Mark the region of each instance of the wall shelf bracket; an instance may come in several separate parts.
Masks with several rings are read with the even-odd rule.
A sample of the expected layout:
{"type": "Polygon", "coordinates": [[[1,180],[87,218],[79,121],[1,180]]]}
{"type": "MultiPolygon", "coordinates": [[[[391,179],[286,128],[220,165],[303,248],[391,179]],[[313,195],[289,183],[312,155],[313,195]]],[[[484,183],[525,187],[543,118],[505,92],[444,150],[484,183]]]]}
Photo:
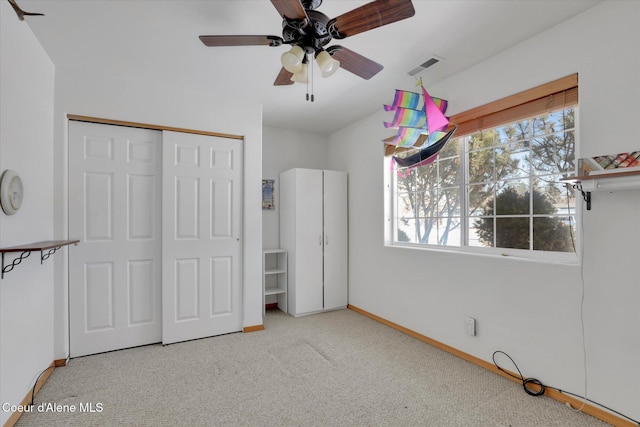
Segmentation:
{"type": "Polygon", "coordinates": [[[42,264],[57,251],[63,247],[72,244],[77,245],[80,240],[59,240],[57,241],[46,241],[11,247],[5,248],[0,248],[2,267],[0,278],[3,279],[5,274],[11,271],[25,259],[30,256],[32,251],[40,251],[40,260],[42,264]],[[21,254],[17,256],[10,263],[5,263],[5,254],[12,252],[19,253],[21,254]]]}
{"type": "Polygon", "coordinates": [[[63,246],[57,246],[59,247],[52,248],[47,251],[47,253],[44,253],[44,249],[40,251],[41,255],[41,264],[43,264],[45,260],[46,260],[63,246]]]}
{"type": "Polygon", "coordinates": [[[2,269],[1,273],[0,278],[4,278],[4,274],[9,272],[11,271],[18,265],[26,258],[31,254],[31,251],[24,251],[9,264],[5,264],[5,252],[2,252],[2,269]]]}
{"type": "Polygon", "coordinates": [[[572,185],[573,188],[581,192],[583,198],[586,204],[586,208],[587,210],[591,210],[591,192],[589,191],[584,191],[582,186],[580,183],[576,183],[572,185]]]}
{"type": "Polygon", "coordinates": [[[591,210],[591,192],[596,191],[640,190],[640,169],[634,168],[631,170],[625,170],[622,168],[614,172],[602,173],[593,173],[590,175],[572,176],[560,179],[560,182],[571,185],[573,189],[580,191],[585,202],[587,210],[591,210]]]}

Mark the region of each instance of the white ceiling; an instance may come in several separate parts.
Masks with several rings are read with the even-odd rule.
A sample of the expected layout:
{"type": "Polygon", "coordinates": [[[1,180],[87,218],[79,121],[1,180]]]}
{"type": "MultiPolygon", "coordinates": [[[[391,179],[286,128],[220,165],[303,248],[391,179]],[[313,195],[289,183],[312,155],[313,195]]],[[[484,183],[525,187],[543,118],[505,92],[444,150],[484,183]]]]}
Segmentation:
{"type": "MultiPolygon", "coordinates": [[[[598,4],[603,0],[413,0],[416,13],[414,17],[341,40],[333,40],[330,45],[341,44],[385,66],[384,70],[370,80],[364,80],[342,69],[332,76],[323,80],[316,71],[314,82],[315,103],[305,101],[306,85],[272,86],[281,67],[279,57],[289,46],[204,47],[197,36],[225,34],[281,35],[281,19],[269,0],[83,0],[16,0],[25,11],[45,13],[44,17],[25,18],[58,69],[73,68],[88,73],[99,73],[193,90],[205,90],[220,98],[239,98],[263,104],[264,125],[328,134],[380,109],[383,103],[390,101],[396,87],[411,89],[415,80],[406,73],[434,55],[441,57],[442,61],[420,74],[426,86],[460,71],[598,4]]],[[[352,0],[325,0],[318,10],[332,18],[368,2],[352,0]]]]}

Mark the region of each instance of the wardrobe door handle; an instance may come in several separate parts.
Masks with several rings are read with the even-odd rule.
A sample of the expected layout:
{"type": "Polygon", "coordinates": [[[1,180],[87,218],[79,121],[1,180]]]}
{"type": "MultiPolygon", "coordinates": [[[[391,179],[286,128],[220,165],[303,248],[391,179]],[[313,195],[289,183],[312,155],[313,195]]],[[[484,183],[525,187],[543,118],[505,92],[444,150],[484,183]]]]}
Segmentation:
{"type": "Polygon", "coordinates": [[[322,245],[322,235],[319,235],[319,239],[318,242],[319,240],[319,245],[322,245]]]}
{"type": "Polygon", "coordinates": [[[325,235],[325,245],[328,245],[329,243],[328,235],[325,235]]]}

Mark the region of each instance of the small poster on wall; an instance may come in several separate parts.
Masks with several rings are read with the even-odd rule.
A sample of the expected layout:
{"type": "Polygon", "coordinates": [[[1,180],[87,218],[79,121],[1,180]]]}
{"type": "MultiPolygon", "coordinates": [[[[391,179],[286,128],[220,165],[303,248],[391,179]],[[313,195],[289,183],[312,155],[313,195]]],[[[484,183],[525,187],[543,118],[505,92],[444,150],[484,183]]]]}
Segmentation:
{"type": "Polygon", "coordinates": [[[614,154],[591,157],[584,158],[579,160],[579,170],[582,175],[595,175],[629,171],[636,170],[640,170],[640,151],[634,151],[634,152],[614,154]]]}
{"type": "Polygon", "coordinates": [[[271,179],[263,179],[262,182],[262,209],[275,209],[274,200],[274,190],[275,180],[271,179]]]}

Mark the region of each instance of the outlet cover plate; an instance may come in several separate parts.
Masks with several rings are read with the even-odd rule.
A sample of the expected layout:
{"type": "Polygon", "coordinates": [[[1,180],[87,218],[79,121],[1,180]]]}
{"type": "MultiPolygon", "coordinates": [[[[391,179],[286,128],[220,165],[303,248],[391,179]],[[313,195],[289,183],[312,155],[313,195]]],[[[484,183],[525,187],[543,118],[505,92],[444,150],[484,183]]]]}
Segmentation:
{"type": "Polygon", "coordinates": [[[467,317],[465,320],[465,329],[467,334],[471,336],[476,336],[476,322],[475,318],[471,317],[467,317]]]}

